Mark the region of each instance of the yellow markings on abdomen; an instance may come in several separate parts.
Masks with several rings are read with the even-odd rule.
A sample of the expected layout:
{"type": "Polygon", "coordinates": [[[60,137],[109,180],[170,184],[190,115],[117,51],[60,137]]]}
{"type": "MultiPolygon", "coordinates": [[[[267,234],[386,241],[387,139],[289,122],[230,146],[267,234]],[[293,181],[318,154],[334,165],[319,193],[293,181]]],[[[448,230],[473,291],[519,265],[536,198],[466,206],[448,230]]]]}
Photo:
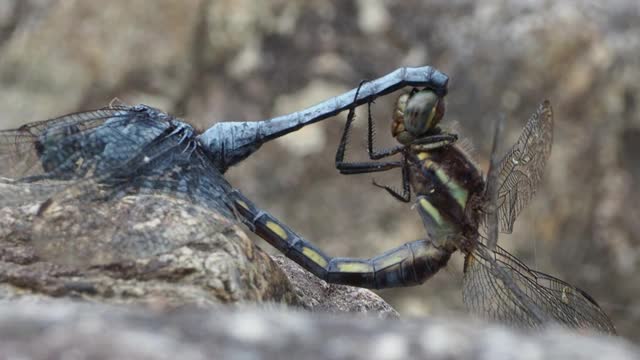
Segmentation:
{"type": "Polygon", "coordinates": [[[240,200],[235,200],[236,204],[247,210],[249,210],[249,207],[248,206],[244,201],[240,200]]]}
{"type": "Polygon", "coordinates": [[[435,173],[440,177],[439,173],[445,174],[443,176],[450,180],[447,184],[447,186],[451,192],[452,195],[461,207],[463,209],[465,209],[468,198],[468,191],[453,180],[441,170],[440,170],[435,173]]]}
{"type": "Polygon", "coordinates": [[[375,262],[377,269],[384,269],[397,264],[401,263],[405,260],[410,258],[411,254],[408,250],[404,251],[397,251],[377,259],[375,262]]]}
{"type": "Polygon", "coordinates": [[[422,161],[428,158],[429,158],[429,154],[426,152],[421,152],[417,154],[418,159],[422,161]]]}
{"type": "Polygon", "coordinates": [[[266,221],[265,226],[282,239],[287,241],[288,236],[286,231],[278,224],[272,221],[266,221]]]}
{"type": "Polygon", "coordinates": [[[441,257],[443,253],[444,252],[440,249],[439,249],[434,246],[422,246],[414,250],[413,248],[413,250],[415,258],[432,259],[437,259],[441,257]]]}
{"type": "Polygon", "coordinates": [[[306,247],[302,247],[302,253],[309,259],[318,265],[326,269],[327,263],[328,265],[327,260],[316,251],[314,249],[306,247]]]}
{"type": "Polygon", "coordinates": [[[420,198],[419,203],[423,210],[429,214],[438,225],[441,226],[443,225],[443,219],[438,209],[433,206],[429,201],[424,198],[420,198]]]}
{"type": "Polygon", "coordinates": [[[468,190],[461,186],[453,179],[452,179],[440,165],[426,158],[423,163],[424,167],[435,172],[437,178],[449,189],[450,193],[456,201],[461,207],[463,209],[465,209],[468,198],[468,190]]]}
{"type": "Polygon", "coordinates": [[[365,273],[372,272],[373,268],[370,264],[359,262],[341,262],[337,263],[338,272],[353,273],[365,273]]]}

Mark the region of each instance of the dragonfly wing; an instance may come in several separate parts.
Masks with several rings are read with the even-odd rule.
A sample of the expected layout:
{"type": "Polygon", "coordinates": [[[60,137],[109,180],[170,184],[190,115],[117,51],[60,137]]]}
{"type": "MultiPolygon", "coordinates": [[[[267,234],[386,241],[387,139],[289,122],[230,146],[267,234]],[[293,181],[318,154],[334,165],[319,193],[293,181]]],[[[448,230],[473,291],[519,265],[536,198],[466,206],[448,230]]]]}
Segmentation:
{"type": "Polygon", "coordinates": [[[42,203],[33,220],[32,239],[38,255],[62,263],[77,262],[89,265],[107,263],[119,258],[134,258],[166,251],[170,242],[157,231],[172,224],[162,222],[161,215],[157,218],[155,227],[145,227],[142,214],[153,212],[145,195],[167,195],[212,209],[228,218],[233,218],[233,211],[226,194],[232,189],[220,172],[210,161],[189,127],[172,119],[165,114],[144,106],[111,108],[69,115],[56,119],[24,126],[19,129],[0,132],[0,158],[9,160],[0,170],[0,196],[0,207],[42,203]]]}
{"type": "Polygon", "coordinates": [[[131,107],[114,107],[65,115],[57,118],[27,124],[17,129],[0,131],[0,176],[15,179],[36,176],[53,175],[62,171],[64,166],[69,166],[81,160],[81,156],[96,152],[103,146],[93,135],[103,125],[108,121],[110,127],[115,128],[127,122],[131,122],[140,113],[131,107]]]}
{"type": "Polygon", "coordinates": [[[502,248],[497,247],[495,252],[489,250],[480,243],[475,251],[466,255],[464,271],[463,300],[472,313],[497,321],[518,326],[531,327],[543,326],[547,321],[556,322],[571,328],[592,329],[607,333],[615,334],[615,328],[611,321],[594,300],[583,291],[563,281],[546,274],[529,269],[525,264],[502,248]]]}
{"type": "Polygon", "coordinates": [[[51,196],[41,205],[33,224],[32,240],[38,255],[57,263],[85,266],[102,265],[124,260],[133,260],[166,252],[198,238],[197,234],[175,234],[182,229],[196,229],[200,226],[177,226],[175,218],[183,218],[188,212],[179,212],[175,208],[186,207],[212,210],[226,218],[233,219],[232,205],[228,202],[227,194],[232,188],[215,167],[210,167],[198,153],[186,154],[181,147],[164,146],[164,151],[157,150],[154,157],[143,162],[136,158],[130,160],[129,165],[105,175],[77,181],[51,196]]]}
{"type": "Polygon", "coordinates": [[[551,152],[553,137],[553,112],[549,101],[545,101],[539,105],[536,112],[531,116],[516,143],[501,161],[499,169],[499,177],[498,199],[497,205],[501,233],[512,233],[513,225],[517,217],[534,195],[541,180],[544,169],[551,152]]]}

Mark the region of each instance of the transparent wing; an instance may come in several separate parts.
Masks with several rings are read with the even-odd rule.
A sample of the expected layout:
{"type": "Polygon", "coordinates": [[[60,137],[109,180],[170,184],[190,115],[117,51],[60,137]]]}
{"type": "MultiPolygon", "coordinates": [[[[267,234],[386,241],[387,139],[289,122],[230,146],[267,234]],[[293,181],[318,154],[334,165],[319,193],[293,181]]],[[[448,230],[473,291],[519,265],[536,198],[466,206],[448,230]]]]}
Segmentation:
{"type": "Polygon", "coordinates": [[[551,152],[553,137],[553,112],[549,101],[545,100],[538,108],[536,112],[531,116],[518,140],[501,162],[499,170],[498,209],[500,224],[500,231],[504,233],[512,233],[513,225],[517,217],[534,195],[541,180],[544,169],[551,152]]]}
{"type": "Polygon", "coordinates": [[[0,176],[13,179],[47,174],[57,172],[56,166],[67,166],[82,159],[82,155],[90,154],[97,147],[103,146],[92,134],[109,120],[109,126],[117,127],[136,118],[140,114],[131,107],[120,106],[111,108],[75,113],[48,120],[30,123],[16,129],[0,131],[0,176]],[[59,158],[54,158],[54,152],[59,152],[59,158]],[[59,160],[56,164],[55,160],[59,160]]]}
{"type": "Polygon", "coordinates": [[[85,265],[103,264],[119,259],[130,259],[166,251],[169,245],[173,246],[188,238],[163,236],[176,230],[161,215],[154,219],[146,215],[154,213],[154,200],[146,195],[170,195],[172,199],[184,200],[215,211],[227,218],[233,218],[233,211],[226,194],[232,189],[220,172],[207,158],[189,127],[171,119],[168,115],[141,107],[118,107],[76,114],[0,132],[0,156],[2,160],[0,171],[0,208],[20,209],[23,204],[40,206],[33,218],[30,237],[39,256],[61,263],[79,263],[85,265]]]}
{"type": "MultiPolygon", "coordinates": [[[[189,222],[189,214],[173,208],[197,205],[197,209],[209,209],[228,219],[233,219],[233,211],[226,195],[232,188],[216,168],[212,166],[196,152],[190,154],[184,151],[186,145],[172,146],[165,141],[151,149],[154,156],[143,160],[135,157],[121,167],[99,177],[90,177],[77,181],[68,181],[65,187],[52,193],[39,207],[32,226],[31,240],[38,256],[57,263],[85,266],[107,264],[125,260],[133,260],[166,252],[190,242],[199,236],[189,231],[201,228],[197,223],[186,226],[175,226],[176,219],[189,222]]],[[[41,186],[37,183],[12,184],[16,187],[26,186],[30,187],[41,186]]]]}
{"type": "MultiPolygon", "coordinates": [[[[185,124],[158,110],[143,105],[131,106],[118,106],[66,115],[61,117],[25,125],[17,129],[0,131],[0,182],[7,184],[24,184],[20,198],[27,202],[64,188],[75,182],[92,178],[99,179],[109,178],[111,172],[134,175],[137,169],[158,155],[154,151],[171,148],[171,139],[180,136],[189,140],[192,129],[185,124]]],[[[11,200],[4,198],[0,200],[0,205],[15,202],[17,196],[13,196],[11,200]]]]}
{"type": "Polygon", "coordinates": [[[497,247],[495,252],[490,251],[480,243],[475,251],[465,256],[463,300],[472,313],[489,319],[522,327],[538,327],[549,321],[556,322],[572,328],[591,329],[606,333],[616,334],[616,330],[611,321],[594,300],[583,291],[563,281],[546,274],[529,269],[525,264],[502,248],[497,247]]]}

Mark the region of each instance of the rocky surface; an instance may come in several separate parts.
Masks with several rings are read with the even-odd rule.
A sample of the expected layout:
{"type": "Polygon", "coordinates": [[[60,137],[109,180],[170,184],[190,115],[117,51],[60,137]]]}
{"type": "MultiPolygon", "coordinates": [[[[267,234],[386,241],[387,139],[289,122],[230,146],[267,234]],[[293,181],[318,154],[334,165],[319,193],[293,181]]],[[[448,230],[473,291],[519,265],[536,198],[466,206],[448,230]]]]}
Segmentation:
{"type": "MultiPolygon", "coordinates": [[[[432,64],[452,76],[447,119],[459,122],[462,130],[476,144],[479,164],[486,164],[491,121],[502,111],[510,122],[506,144],[510,144],[538,102],[547,97],[555,107],[556,125],[554,148],[541,190],[516,224],[514,235],[499,241],[527,263],[587,290],[611,315],[621,334],[638,340],[640,311],[638,219],[640,212],[639,178],[640,99],[640,36],[636,21],[640,15],[636,0],[554,2],[544,1],[420,1],[416,0],[293,2],[253,0],[232,1],[194,0],[185,1],[157,0],[151,9],[144,0],[114,0],[107,3],[47,0],[7,0],[0,2],[0,126],[4,128],[81,109],[103,106],[116,96],[129,103],[143,102],[180,115],[205,128],[214,121],[261,119],[299,109],[356,86],[361,79],[378,77],[400,66],[432,64]]],[[[296,231],[334,255],[366,257],[425,235],[417,215],[368,184],[371,177],[338,177],[332,161],[343,118],[310,127],[270,145],[229,173],[232,183],[260,205],[290,224],[296,231]]],[[[460,258],[451,260],[449,273],[440,274],[419,288],[387,290],[381,294],[405,314],[445,314],[464,311],[461,300],[460,258]]],[[[379,99],[373,111],[379,123],[379,145],[389,144],[384,132],[393,99],[379,99]]],[[[398,182],[399,174],[380,175],[379,181],[398,182]]],[[[365,155],[360,143],[353,141],[352,149],[365,155]]]]}
{"type": "MultiPolygon", "coordinates": [[[[272,258],[251,242],[237,224],[212,211],[182,200],[160,195],[135,195],[111,202],[61,203],[48,201],[17,206],[0,206],[0,299],[19,301],[65,297],[100,303],[119,304],[144,304],[149,306],[171,308],[192,305],[208,308],[219,304],[254,303],[298,307],[317,312],[337,312],[368,313],[383,317],[398,317],[397,312],[370,290],[328,284],[314,277],[283,257],[272,258]]],[[[14,193],[25,194],[12,186],[14,193]]]]}
{"type": "Polygon", "coordinates": [[[299,300],[303,308],[316,312],[335,313],[365,313],[374,317],[387,318],[396,318],[400,316],[397,311],[377,295],[373,292],[367,289],[341,285],[329,284],[324,281],[319,279],[308,272],[292,261],[281,255],[273,256],[274,260],[287,275],[294,287],[299,300]]]}
{"type": "Polygon", "coordinates": [[[558,329],[550,329],[540,334],[525,333],[460,319],[435,319],[406,321],[356,317],[349,315],[334,316],[273,309],[268,310],[219,308],[210,310],[194,309],[181,309],[177,311],[151,311],[139,309],[127,309],[59,301],[36,304],[0,304],[0,347],[4,358],[46,359],[57,358],[92,359],[122,358],[133,359],[283,359],[446,359],[591,359],[595,356],[610,359],[637,359],[639,354],[636,347],[620,339],[575,334],[558,329]]]}
{"type": "Polygon", "coordinates": [[[9,299],[64,297],[79,298],[96,302],[126,304],[145,304],[174,307],[192,304],[207,306],[214,304],[240,302],[277,302],[297,305],[297,298],[286,276],[268,255],[255,246],[236,224],[213,212],[185,201],[162,196],[140,196],[126,197],[111,203],[92,203],[69,206],[34,204],[17,207],[0,207],[0,285],[2,298],[9,299]]]}

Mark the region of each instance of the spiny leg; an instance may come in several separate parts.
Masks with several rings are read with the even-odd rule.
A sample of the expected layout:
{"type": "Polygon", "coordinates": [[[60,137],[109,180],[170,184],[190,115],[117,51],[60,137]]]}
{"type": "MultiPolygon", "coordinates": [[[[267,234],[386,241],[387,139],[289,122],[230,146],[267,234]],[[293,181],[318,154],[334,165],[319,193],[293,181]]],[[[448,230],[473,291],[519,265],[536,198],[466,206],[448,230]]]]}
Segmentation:
{"type": "Polygon", "coordinates": [[[429,151],[453,144],[458,140],[457,134],[446,133],[442,132],[444,133],[435,134],[421,137],[415,140],[408,145],[413,151],[429,151]]]}
{"type": "MultiPolygon", "coordinates": [[[[395,161],[389,162],[368,162],[348,163],[344,161],[347,143],[352,124],[355,119],[355,108],[351,108],[348,114],[347,120],[336,154],[336,168],[343,174],[349,175],[384,171],[399,167],[402,167],[403,190],[402,195],[391,187],[377,184],[374,179],[373,184],[384,189],[395,198],[406,203],[410,201],[409,170],[406,166],[407,162],[405,157],[402,162],[395,161]]],[[[406,149],[403,145],[381,151],[377,151],[373,149],[373,140],[375,131],[371,114],[371,101],[368,104],[368,149],[370,159],[375,160],[390,156],[398,153],[406,149]]],[[[360,88],[365,82],[360,83],[360,88]]],[[[356,98],[359,93],[356,92],[356,98]]]]}
{"type": "MultiPolygon", "coordinates": [[[[386,171],[398,167],[402,167],[402,193],[400,193],[390,186],[378,184],[374,179],[373,185],[385,189],[389,194],[398,200],[406,203],[410,202],[411,196],[411,192],[409,180],[409,171],[406,152],[408,146],[401,145],[386,149],[380,150],[374,149],[375,127],[371,111],[371,102],[368,103],[368,152],[370,160],[377,160],[403,152],[403,162],[394,161],[384,162],[366,162],[348,163],[344,161],[344,158],[352,124],[355,119],[355,107],[350,108],[344,130],[337,150],[335,163],[338,170],[343,174],[347,175],[386,171]]],[[[452,144],[457,140],[457,135],[445,133],[439,133],[431,135],[425,136],[414,141],[409,146],[414,151],[427,151],[452,144]]],[[[355,97],[357,98],[360,89],[366,81],[362,81],[356,91],[355,97]]]]}
{"type": "MultiPolygon", "coordinates": [[[[417,139],[407,145],[402,145],[391,148],[379,150],[374,149],[375,131],[375,126],[371,112],[371,102],[368,105],[368,151],[370,159],[376,160],[393,155],[401,151],[403,152],[402,181],[402,195],[391,186],[379,184],[373,179],[373,185],[386,190],[391,195],[398,200],[407,203],[411,201],[411,194],[409,174],[410,171],[407,156],[407,151],[417,152],[433,150],[454,143],[458,138],[456,134],[441,133],[425,136],[417,139]]],[[[412,93],[418,90],[414,88],[412,93]]]]}
{"type": "Polygon", "coordinates": [[[430,240],[419,240],[410,242],[390,250],[378,256],[367,259],[345,258],[334,258],[327,255],[319,249],[303,239],[284,224],[269,214],[260,209],[237,190],[233,190],[229,195],[236,207],[242,221],[255,233],[280,251],[286,256],[319,278],[331,283],[370,288],[383,288],[409,286],[421,284],[445,266],[453,250],[437,248],[430,240]]]}
{"type": "MultiPolygon", "coordinates": [[[[402,163],[398,161],[380,162],[345,162],[344,160],[346,149],[349,139],[349,135],[353,121],[355,120],[355,105],[349,109],[349,110],[344,130],[336,152],[335,163],[336,168],[343,174],[347,175],[386,171],[395,168],[401,167],[402,163]]],[[[355,98],[357,99],[361,88],[366,82],[366,80],[360,83],[356,91],[355,98]]],[[[396,153],[402,150],[401,146],[396,153]]]]}
{"type": "Polygon", "coordinates": [[[375,124],[374,124],[371,112],[371,103],[368,103],[367,109],[368,113],[368,152],[370,160],[377,160],[394,155],[400,152],[406,148],[404,145],[400,145],[390,148],[379,150],[374,149],[375,129],[375,124]]]}
{"type": "Polygon", "coordinates": [[[408,203],[411,199],[410,176],[410,169],[407,155],[403,153],[402,179],[402,193],[398,193],[395,189],[387,185],[382,185],[378,183],[374,180],[372,180],[372,184],[377,187],[381,188],[385,190],[392,196],[398,200],[402,202],[408,203]]]}
{"type": "MultiPolygon", "coordinates": [[[[369,103],[367,108],[368,114],[368,152],[370,160],[378,160],[396,154],[401,151],[405,151],[406,147],[402,145],[387,149],[379,150],[374,150],[375,128],[371,112],[371,103],[369,103]]],[[[375,186],[383,189],[396,199],[402,202],[408,203],[411,199],[411,191],[409,177],[409,166],[406,154],[403,152],[402,167],[402,193],[400,193],[390,186],[386,185],[382,185],[378,183],[373,178],[372,183],[375,186]]]]}
{"type": "Polygon", "coordinates": [[[412,142],[406,145],[401,145],[385,149],[378,150],[374,149],[375,133],[376,135],[375,126],[371,113],[371,102],[368,105],[368,148],[369,158],[372,160],[377,160],[394,155],[405,150],[408,146],[411,150],[418,151],[429,151],[455,143],[458,139],[458,135],[443,132],[439,132],[434,134],[425,135],[412,141],[412,142]]]}

